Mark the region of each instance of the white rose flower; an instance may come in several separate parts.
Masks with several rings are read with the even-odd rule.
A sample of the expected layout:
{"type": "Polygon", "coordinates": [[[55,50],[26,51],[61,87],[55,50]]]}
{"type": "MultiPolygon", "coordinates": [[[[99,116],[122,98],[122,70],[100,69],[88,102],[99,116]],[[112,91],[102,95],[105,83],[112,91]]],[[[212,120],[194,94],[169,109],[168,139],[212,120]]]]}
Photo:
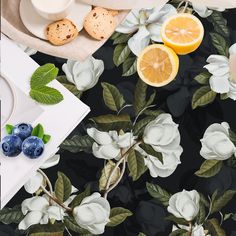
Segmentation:
{"type": "MultiPolygon", "coordinates": [[[[207,235],[207,231],[205,231],[202,225],[199,225],[195,224],[192,228],[192,232],[190,236],[212,236],[208,234],[207,235]]],[[[177,227],[174,225],[173,224],[172,231],[172,232],[179,229],[184,229],[188,231],[190,231],[190,227],[188,226],[182,225],[178,225],[178,227],[177,227]]]]}
{"type": "Polygon", "coordinates": [[[110,211],[110,207],[109,202],[98,193],[93,193],[91,196],[84,198],[79,206],[75,207],[73,211],[73,215],[78,225],[85,229],[86,229],[90,232],[95,235],[104,233],[104,230],[106,225],[109,221],[110,211]]]}
{"type": "MultiPolygon", "coordinates": [[[[49,219],[52,219],[60,221],[63,220],[63,219],[66,214],[65,210],[54,202],[51,206],[49,203],[49,198],[45,195],[43,196],[37,196],[30,198],[26,199],[22,202],[21,207],[22,212],[25,216],[24,219],[20,222],[18,226],[19,230],[24,230],[28,229],[31,225],[38,224],[47,224],[49,221],[49,219]]],[[[76,196],[72,194],[64,204],[66,206],[68,206],[74,198],[76,196]]]]}
{"type": "Polygon", "coordinates": [[[128,133],[130,132],[124,134],[118,135],[117,131],[102,132],[98,130],[95,128],[90,128],[86,130],[88,134],[91,138],[93,138],[95,142],[94,142],[92,147],[93,153],[95,157],[108,160],[113,159],[119,159],[120,155],[121,149],[125,149],[133,145],[135,138],[132,133],[128,133]]]}
{"type": "Polygon", "coordinates": [[[201,140],[202,147],[200,153],[202,157],[206,159],[225,160],[229,158],[233,155],[236,154],[236,148],[232,142],[229,137],[229,124],[225,122],[224,122],[220,124],[213,124],[207,128],[207,129],[204,134],[204,136],[201,140]]]}
{"type": "Polygon", "coordinates": [[[85,91],[93,87],[97,84],[99,78],[103,72],[104,70],[104,64],[102,60],[100,60],[96,59],[91,56],[84,61],[82,62],[79,61],[67,60],[67,63],[63,64],[62,69],[66,75],[68,81],[76,85],[77,89],[80,91],[85,91]]]}
{"type": "Polygon", "coordinates": [[[184,190],[181,192],[179,192],[171,196],[169,200],[169,205],[167,209],[169,213],[173,214],[175,217],[179,218],[183,218],[187,221],[192,221],[197,215],[199,211],[199,206],[200,196],[196,190],[188,191],[184,190]]]}
{"type": "Polygon", "coordinates": [[[161,7],[157,7],[150,9],[133,9],[128,15],[125,20],[116,30],[118,32],[125,33],[123,34],[136,33],[129,39],[128,43],[129,47],[134,54],[138,56],[143,49],[148,46],[151,40],[158,42],[162,42],[161,33],[161,27],[165,20],[172,15],[177,14],[176,10],[171,4],[167,4],[161,7]]]}
{"type": "Polygon", "coordinates": [[[222,55],[212,55],[208,57],[207,61],[209,64],[205,66],[204,66],[212,75],[210,79],[210,84],[211,90],[217,93],[224,94],[225,92],[228,96],[228,97],[234,100],[236,100],[236,74],[235,70],[236,60],[236,44],[234,44],[229,48],[230,57],[228,58],[222,55]]]}

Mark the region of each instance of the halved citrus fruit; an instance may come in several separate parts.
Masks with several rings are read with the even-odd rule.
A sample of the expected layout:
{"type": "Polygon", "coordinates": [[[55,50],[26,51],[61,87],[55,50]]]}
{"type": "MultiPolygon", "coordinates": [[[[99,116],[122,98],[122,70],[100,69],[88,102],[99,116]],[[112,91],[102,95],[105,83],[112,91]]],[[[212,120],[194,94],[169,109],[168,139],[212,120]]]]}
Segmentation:
{"type": "Polygon", "coordinates": [[[196,50],[200,45],[203,39],[204,33],[204,28],[200,20],[196,17],[188,13],[179,13],[169,18],[163,23],[161,33],[162,39],[165,45],[171,47],[176,53],[180,55],[184,55],[192,52],[196,50]]]}
{"type": "Polygon", "coordinates": [[[144,82],[152,86],[156,87],[160,87],[165,85],[171,82],[176,76],[178,72],[179,64],[179,59],[176,53],[170,48],[162,44],[154,44],[145,48],[139,56],[138,58],[137,65],[137,70],[140,77],[144,82]]]}

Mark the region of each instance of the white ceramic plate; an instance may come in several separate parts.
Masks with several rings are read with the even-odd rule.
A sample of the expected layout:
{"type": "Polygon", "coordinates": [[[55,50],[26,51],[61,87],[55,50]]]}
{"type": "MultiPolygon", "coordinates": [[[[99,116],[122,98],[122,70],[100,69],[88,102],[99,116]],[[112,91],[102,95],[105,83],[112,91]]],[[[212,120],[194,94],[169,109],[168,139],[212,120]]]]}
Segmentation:
{"type": "MultiPolygon", "coordinates": [[[[49,20],[45,19],[38,14],[31,3],[31,0],[21,0],[20,6],[20,10],[19,8],[21,19],[26,28],[33,34],[39,38],[46,40],[45,34],[45,30],[48,25],[53,22],[49,20]]],[[[74,22],[77,27],[78,31],[80,31],[83,29],[83,25],[84,19],[89,12],[91,11],[92,7],[93,6],[83,3],[82,3],[77,0],[74,5],[73,8],[72,12],[66,17],[70,20],[74,22]]]]}
{"type": "Polygon", "coordinates": [[[15,91],[13,87],[9,81],[2,77],[0,77],[0,86],[1,90],[0,91],[1,109],[1,127],[3,127],[9,120],[13,114],[15,109],[16,98],[15,91]]]}

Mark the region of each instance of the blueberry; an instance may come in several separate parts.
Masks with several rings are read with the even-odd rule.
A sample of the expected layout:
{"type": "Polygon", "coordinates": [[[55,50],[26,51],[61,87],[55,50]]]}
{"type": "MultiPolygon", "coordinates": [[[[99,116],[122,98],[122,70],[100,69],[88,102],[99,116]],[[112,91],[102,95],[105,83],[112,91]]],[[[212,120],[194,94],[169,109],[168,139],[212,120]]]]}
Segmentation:
{"type": "Polygon", "coordinates": [[[23,153],[28,157],[32,159],[35,159],[42,155],[42,154],[44,150],[44,145],[43,141],[39,138],[34,136],[30,136],[23,141],[22,148],[23,153]]]}
{"type": "Polygon", "coordinates": [[[11,135],[4,137],[1,143],[1,146],[3,153],[5,156],[14,157],[20,154],[22,150],[22,141],[20,137],[16,135],[11,135]]]}
{"type": "Polygon", "coordinates": [[[30,136],[31,136],[32,131],[33,129],[31,125],[29,124],[23,123],[21,123],[15,126],[14,127],[12,131],[12,134],[15,135],[19,136],[22,140],[23,141],[30,136]]]}

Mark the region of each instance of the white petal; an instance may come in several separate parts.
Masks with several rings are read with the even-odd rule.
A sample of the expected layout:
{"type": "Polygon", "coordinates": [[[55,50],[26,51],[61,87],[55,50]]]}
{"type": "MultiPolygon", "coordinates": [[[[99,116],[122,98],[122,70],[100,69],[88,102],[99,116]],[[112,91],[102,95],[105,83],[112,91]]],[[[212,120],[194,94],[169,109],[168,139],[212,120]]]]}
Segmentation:
{"type": "Polygon", "coordinates": [[[129,47],[133,53],[137,56],[138,56],[145,47],[149,45],[150,39],[150,34],[148,30],[143,26],[144,27],[140,27],[138,32],[129,39],[128,43],[129,47]]]}
{"type": "Polygon", "coordinates": [[[38,172],[36,172],[34,176],[32,176],[24,186],[24,187],[26,191],[27,192],[31,194],[35,193],[40,187],[42,185],[43,181],[43,176],[38,172]]]}
{"type": "Polygon", "coordinates": [[[211,90],[217,93],[221,93],[221,94],[229,92],[229,87],[230,87],[228,78],[227,77],[227,76],[220,77],[212,76],[211,77],[209,81],[210,83],[211,90]]]}
{"type": "Polygon", "coordinates": [[[104,62],[101,60],[96,59],[92,57],[93,65],[94,63],[94,68],[95,76],[99,78],[103,72],[104,70],[104,62]]]}
{"type": "Polygon", "coordinates": [[[49,219],[54,219],[59,221],[63,220],[63,219],[65,215],[64,211],[61,207],[57,206],[49,206],[47,210],[47,212],[49,219]]]}
{"type": "Polygon", "coordinates": [[[132,146],[132,145],[134,142],[134,138],[132,133],[128,132],[122,135],[119,135],[117,144],[120,148],[124,148],[132,146]]]}
{"type": "Polygon", "coordinates": [[[103,145],[111,144],[112,143],[112,139],[109,134],[110,133],[104,132],[102,132],[98,130],[95,128],[91,128],[87,129],[87,132],[89,136],[95,140],[98,144],[103,145]]]}
{"type": "Polygon", "coordinates": [[[112,143],[107,145],[101,145],[101,146],[96,143],[94,143],[92,147],[93,153],[93,155],[99,158],[103,159],[108,160],[112,159],[117,158],[120,153],[120,148],[116,147],[116,145],[112,143]]]}
{"type": "Polygon", "coordinates": [[[43,213],[39,211],[35,211],[28,213],[21,222],[20,222],[18,226],[19,230],[25,230],[29,228],[31,226],[37,224],[39,224],[43,216],[43,213]]]}
{"type": "Polygon", "coordinates": [[[60,156],[61,155],[58,154],[54,155],[45,161],[44,164],[39,168],[42,169],[46,169],[54,166],[58,164],[60,160],[60,156]]]}
{"type": "Polygon", "coordinates": [[[75,83],[76,86],[79,91],[85,91],[93,87],[97,84],[98,80],[98,77],[96,77],[94,71],[92,69],[88,69],[81,72],[81,73],[74,77],[75,83]]]}
{"type": "Polygon", "coordinates": [[[229,49],[230,56],[231,55],[232,55],[236,54],[236,43],[232,45],[229,49]]]}
{"type": "Polygon", "coordinates": [[[76,83],[74,81],[72,72],[74,64],[75,64],[75,61],[71,60],[67,60],[67,63],[63,64],[62,69],[66,75],[68,81],[72,83],[76,83]]]}
{"type": "Polygon", "coordinates": [[[195,2],[193,3],[192,4],[194,11],[195,11],[199,14],[198,15],[204,18],[209,16],[211,15],[213,11],[212,10],[208,10],[206,6],[195,2]]]}
{"type": "Polygon", "coordinates": [[[161,31],[162,25],[157,23],[156,24],[152,23],[154,24],[150,24],[147,28],[150,34],[151,39],[156,42],[162,42],[161,31]]]}

